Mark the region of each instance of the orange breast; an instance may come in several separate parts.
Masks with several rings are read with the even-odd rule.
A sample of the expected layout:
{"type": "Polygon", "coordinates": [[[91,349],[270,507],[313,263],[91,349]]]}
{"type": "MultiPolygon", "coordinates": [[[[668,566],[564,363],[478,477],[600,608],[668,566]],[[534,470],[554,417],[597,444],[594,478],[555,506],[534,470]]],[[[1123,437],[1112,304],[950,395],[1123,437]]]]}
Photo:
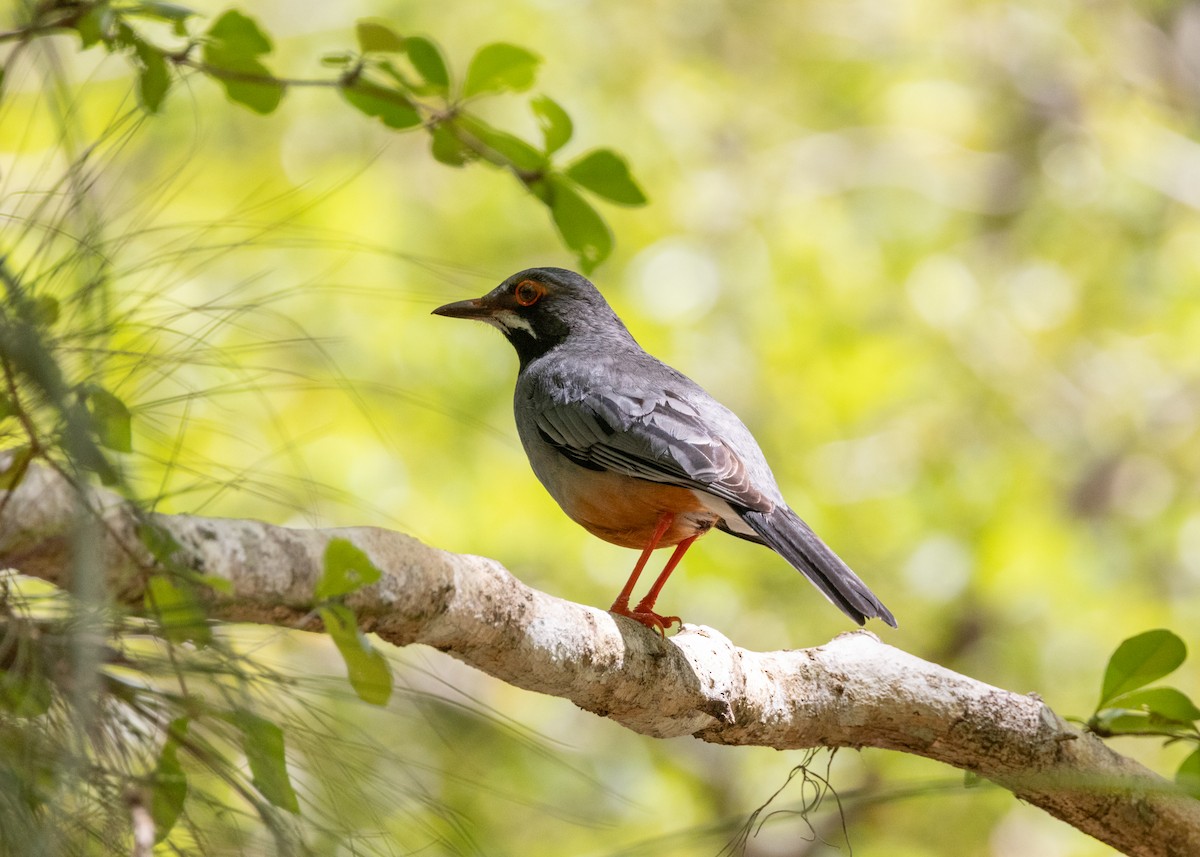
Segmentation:
{"type": "Polygon", "coordinates": [[[571,489],[564,494],[560,492],[556,498],[569,516],[595,536],[620,546],[643,549],[654,533],[663,514],[668,511],[676,516],[672,525],[660,542],[660,546],[673,546],[687,538],[710,529],[719,517],[703,507],[692,491],[679,487],[654,483],[606,472],[581,470],[577,478],[570,481],[571,489]]]}

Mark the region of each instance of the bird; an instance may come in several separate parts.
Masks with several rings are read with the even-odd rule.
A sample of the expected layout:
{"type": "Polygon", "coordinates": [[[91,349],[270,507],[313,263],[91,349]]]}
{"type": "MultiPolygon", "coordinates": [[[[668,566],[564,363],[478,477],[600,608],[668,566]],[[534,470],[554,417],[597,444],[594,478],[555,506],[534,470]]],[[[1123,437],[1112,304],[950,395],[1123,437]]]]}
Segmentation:
{"type": "Polygon", "coordinates": [[[515,425],[535,476],[567,515],[592,534],[610,543],[642,551],[629,577],[609,611],[632,619],[664,635],[681,617],[654,612],[664,584],[694,542],[713,528],[774,550],[812,582],[841,611],[862,626],[871,617],[896,627],[894,616],[855,573],[840,559],[788,505],[758,444],[741,420],[691,379],[643,350],[594,284],[576,272],[551,266],[518,271],[482,297],[449,303],[431,311],[438,316],[482,321],[500,330],[515,349],[519,363],[514,395],[515,425]],[[645,596],[631,608],[632,592],[653,551],[666,546],[675,549],[645,596]]]}

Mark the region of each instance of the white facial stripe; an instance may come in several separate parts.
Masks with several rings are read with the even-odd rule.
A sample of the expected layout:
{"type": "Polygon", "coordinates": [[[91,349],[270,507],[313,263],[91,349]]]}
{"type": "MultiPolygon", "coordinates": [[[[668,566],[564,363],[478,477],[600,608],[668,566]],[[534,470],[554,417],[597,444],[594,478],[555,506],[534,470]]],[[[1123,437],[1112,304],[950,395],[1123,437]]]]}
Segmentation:
{"type": "Polygon", "coordinates": [[[493,323],[502,330],[512,330],[519,329],[524,331],[529,334],[532,338],[536,339],[537,335],[529,321],[510,310],[502,310],[493,314],[487,321],[493,323]]]}

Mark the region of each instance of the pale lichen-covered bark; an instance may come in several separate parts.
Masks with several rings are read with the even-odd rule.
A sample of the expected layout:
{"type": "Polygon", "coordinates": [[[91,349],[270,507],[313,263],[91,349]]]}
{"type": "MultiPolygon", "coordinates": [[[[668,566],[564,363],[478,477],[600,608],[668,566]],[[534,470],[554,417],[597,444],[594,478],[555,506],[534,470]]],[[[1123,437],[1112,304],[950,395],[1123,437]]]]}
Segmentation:
{"type": "MultiPolygon", "coordinates": [[[[1129,855],[1200,855],[1200,802],[1178,793],[1172,784],[1059,718],[1040,699],[995,688],[890,647],[867,632],[849,633],[814,649],[760,653],[740,649],[714,629],[688,626],[667,641],[635,623],[528,588],[493,560],[438,551],[402,534],[371,528],[294,530],[253,521],[154,515],[151,521],[174,535],[192,569],[230,581],[232,593],[212,592],[211,614],[227,619],[298,627],[311,620],[312,595],[328,540],[342,536],[364,550],[384,573],[381,581],[348,597],[364,628],[397,645],[424,642],[513,685],[560,697],[645,735],[665,737],[689,734],[713,743],[762,745],[781,749],[823,746],[876,747],[917,754],[975,772],[1129,855]]],[[[80,515],[73,488],[54,471],[37,467],[26,476],[0,514],[0,565],[68,587],[70,534],[80,515]]],[[[150,560],[135,535],[137,516],[109,491],[91,492],[89,504],[104,517],[106,538],[98,546],[111,591],[119,600],[140,604],[143,573],[150,560]]]]}

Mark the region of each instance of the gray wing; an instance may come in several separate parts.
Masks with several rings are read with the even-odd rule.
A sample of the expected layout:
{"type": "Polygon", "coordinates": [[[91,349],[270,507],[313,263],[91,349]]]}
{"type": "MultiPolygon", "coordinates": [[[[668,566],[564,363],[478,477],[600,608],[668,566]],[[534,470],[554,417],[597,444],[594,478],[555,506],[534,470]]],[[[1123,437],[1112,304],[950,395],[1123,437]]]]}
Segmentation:
{"type": "Polygon", "coordinates": [[[706,400],[696,405],[683,395],[668,391],[651,396],[609,390],[599,393],[576,392],[576,398],[543,403],[532,420],[541,438],[574,463],[593,469],[601,469],[651,481],[704,491],[743,509],[767,512],[775,506],[775,500],[755,485],[763,486],[764,470],[766,483],[774,490],[774,482],[755,443],[737,417],[701,392],[706,400]]]}

